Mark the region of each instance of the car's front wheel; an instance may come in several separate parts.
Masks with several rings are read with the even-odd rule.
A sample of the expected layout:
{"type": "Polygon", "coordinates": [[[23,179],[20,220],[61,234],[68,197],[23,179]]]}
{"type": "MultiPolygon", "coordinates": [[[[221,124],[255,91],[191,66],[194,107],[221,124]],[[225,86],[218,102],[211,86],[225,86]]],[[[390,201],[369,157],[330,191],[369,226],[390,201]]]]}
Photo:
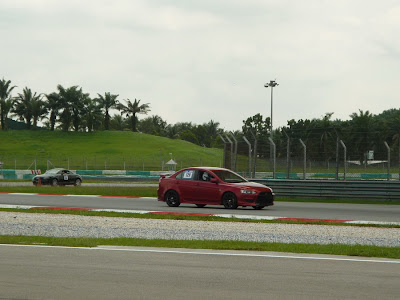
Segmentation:
{"type": "Polygon", "coordinates": [[[57,179],[52,179],[51,184],[53,186],[57,186],[58,184],[58,183],[57,179]]]}
{"type": "Polygon", "coordinates": [[[166,202],[168,206],[173,207],[178,207],[180,204],[179,195],[175,190],[171,190],[167,192],[165,196],[165,202],[166,202]]]}
{"type": "Polygon", "coordinates": [[[225,208],[230,209],[236,209],[238,206],[237,202],[237,198],[235,194],[231,192],[228,192],[224,194],[222,198],[222,204],[223,204],[225,208]]]}
{"type": "Polygon", "coordinates": [[[75,180],[74,185],[75,186],[81,186],[81,182],[82,182],[79,178],[75,180]]]}

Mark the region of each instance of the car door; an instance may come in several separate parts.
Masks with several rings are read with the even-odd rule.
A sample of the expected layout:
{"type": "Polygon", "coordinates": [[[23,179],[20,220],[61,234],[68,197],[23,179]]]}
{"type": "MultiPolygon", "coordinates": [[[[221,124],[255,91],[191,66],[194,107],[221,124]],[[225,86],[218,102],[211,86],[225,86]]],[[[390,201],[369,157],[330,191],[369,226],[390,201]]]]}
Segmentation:
{"type": "Polygon", "coordinates": [[[74,183],[76,178],[76,174],[75,174],[71,171],[69,170],[68,169],[66,173],[68,177],[67,183],[68,181],[68,184],[72,184],[74,183]]]}
{"type": "Polygon", "coordinates": [[[60,172],[59,179],[59,183],[62,184],[68,184],[69,182],[69,175],[67,170],[61,170],[60,172]]]}
{"type": "Polygon", "coordinates": [[[201,203],[210,203],[210,204],[214,203],[218,203],[220,202],[219,195],[219,188],[218,184],[211,182],[211,179],[215,177],[208,172],[206,171],[199,170],[197,180],[198,178],[198,184],[196,188],[197,189],[196,198],[196,202],[201,203]]]}
{"type": "Polygon", "coordinates": [[[176,184],[177,190],[181,199],[181,202],[188,202],[195,201],[196,191],[197,185],[198,187],[198,181],[194,179],[197,177],[197,170],[186,170],[181,173],[179,177],[177,175],[176,184]]]}

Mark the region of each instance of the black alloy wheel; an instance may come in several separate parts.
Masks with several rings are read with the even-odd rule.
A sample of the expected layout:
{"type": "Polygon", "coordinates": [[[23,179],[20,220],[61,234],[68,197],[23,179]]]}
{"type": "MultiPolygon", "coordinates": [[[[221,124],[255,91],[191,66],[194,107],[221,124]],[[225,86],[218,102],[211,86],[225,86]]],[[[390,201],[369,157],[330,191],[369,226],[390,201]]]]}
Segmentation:
{"type": "Polygon", "coordinates": [[[238,206],[237,202],[237,198],[235,194],[231,192],[228,192],[224,194],[222,198],[222,204],[223,204],[225,208],[230,209],[236,209],[238,206]]]}
{"type": "Polygon", "coordinates": [[[168,206],[173,207],[178,207],[180,204],[179,197],[178,193],[174,190],[171,190],[167,192],[165,196],[165,202],[166,202],[168,206]]]}

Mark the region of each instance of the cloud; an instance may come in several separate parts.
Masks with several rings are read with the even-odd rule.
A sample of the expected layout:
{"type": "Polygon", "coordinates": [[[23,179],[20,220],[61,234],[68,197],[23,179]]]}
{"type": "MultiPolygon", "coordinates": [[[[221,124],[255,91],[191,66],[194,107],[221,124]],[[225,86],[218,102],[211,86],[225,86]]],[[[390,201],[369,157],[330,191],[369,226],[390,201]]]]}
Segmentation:
{"type": "Polygon", "coordinates": [[[285,125],[287,120],[322,117],[326,112],[335,112],[334,118],[345,118],[361,109],[377,113],[385,109],[396,108],[400,45],[397,36],[400,28],[400,7],[395,1],[381,0],[378,5],[372,1],[329,1],[311,0],[303,2],[290,0],[209,1],[135,0],[95,1],[3,0],[0,9],[0,29],[3,39],[0,55],[4,58],[1,76],[9,79],[21,89],[27,86],[38,92],[54,92],[58,83],[65,86],[79,85],[93,96],[109,91],[120,95],[121,99],[140,99],[151,104],[153,114],[158,114],[170,123],[185,121],[203,123],[213,119],[229,130],[240,129],[244,119],[257,113],[269,116],[270,91],[263,87],[264,83],[276,78],[281,85],[274,90],[274,127],[285,125]]]}

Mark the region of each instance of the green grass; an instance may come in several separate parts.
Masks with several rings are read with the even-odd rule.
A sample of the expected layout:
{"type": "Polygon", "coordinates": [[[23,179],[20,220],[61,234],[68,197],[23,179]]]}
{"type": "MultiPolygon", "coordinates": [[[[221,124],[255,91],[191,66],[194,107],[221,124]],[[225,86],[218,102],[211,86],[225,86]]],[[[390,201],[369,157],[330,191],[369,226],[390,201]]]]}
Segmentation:
{"type": "Polygon", "coordinates": [[[56,167],[65,167],[69,165],[70,169],[96,169],[100,170],[107,169],[114,169],[121,170],[125,168],[131,170],[161,170],[161,161],[167,162],[172,156],[178,163],[177,168],[189,166],[210,165],[219,167],[222,162],[222,149],[204,148],[182,140],[177,140],[145,134],[123,131],[102,131],[90,133],[85,132],[35,131],[20,130],[16,131],[0,131],[0,160],[4,162],[3,169],[14,169],[16,164],[18,169],[28,169],[36,157],[38,169],[46,170],[48,160],[56,167]]]}
{"type": "Polygon", "coordinates": [[[157,187],[87,187],[83,186],[77,187],[70,186],[60,187],[43,186],[39,187],[31,186],[21,186],[19,187],[0,187],[0,192],[7,193],[32,193],[55,194],[62,194],[85,195],[95,195],[118,196],[124,196],[147,197],[157,197],[157,187]]]}
{"type": "Polygon", "coordinates": [[[113,238],[109,239],[103,238],[64,238],[50,237],[28,236],[0,236],[0,244],[46,245],[57,246],[82,247],[94,247],[103,245],[120,246],[160,247],[175,248],[204,249],[229,250],[264,251],[322,254],[356,256],[389,258],[396,259],[400,259],[400,247],[384,247],[357,245],[349,245],[335,244],[329,245],[307,244],[260,243],[254,242],[232,241],[206,241],[169,240],[157,239],[150,240],[146,239],[124,238],[113,238]]]}

